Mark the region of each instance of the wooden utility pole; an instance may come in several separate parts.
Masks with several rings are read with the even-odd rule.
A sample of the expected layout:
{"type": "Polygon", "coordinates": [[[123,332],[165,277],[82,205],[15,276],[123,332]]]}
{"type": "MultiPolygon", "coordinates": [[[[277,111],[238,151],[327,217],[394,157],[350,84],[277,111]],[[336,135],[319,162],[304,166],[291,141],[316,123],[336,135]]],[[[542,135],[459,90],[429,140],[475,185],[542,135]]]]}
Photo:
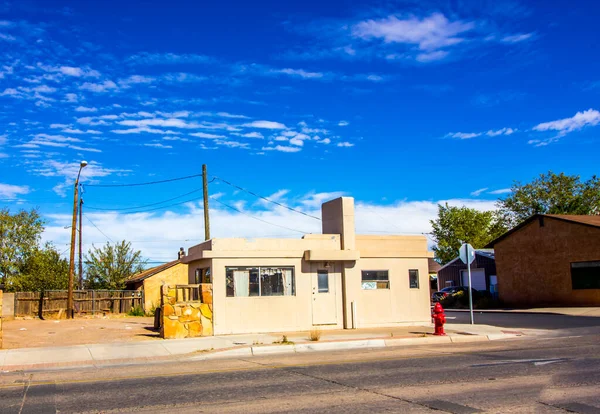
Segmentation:
{"type": "Polygon", "coordinates": [[[78,268],[79,274],[79,289],[83,291],[83,277],[82,254],[82,209],[84,202],[82,197],[80,197],[79,208],[79,246],[78,244],[79,250],[79,270],[78,268]]]}
{"type": "Polygon", "coordinates": [[[210,240],[210,230],[209,213],[208,192],[208,188],[207,169],[206,164],[202,165],[203,189],[204,216],[205,236],[205,240],[210,240]]]}
{"type": "Polygon", "coordinates": [[[85,161],[81,161],[79,171],[74,186],[74,193],[73,210],[71,232],[70,257],[69,266],[69,278],[67,302],[67,318],[70,319],[74,317],[73,296],[73,290],[75,263],[74,264],[75,254],[76,231],[77,219],[78,197],[78,188],[81,171],[88,163],[85,161]]]}

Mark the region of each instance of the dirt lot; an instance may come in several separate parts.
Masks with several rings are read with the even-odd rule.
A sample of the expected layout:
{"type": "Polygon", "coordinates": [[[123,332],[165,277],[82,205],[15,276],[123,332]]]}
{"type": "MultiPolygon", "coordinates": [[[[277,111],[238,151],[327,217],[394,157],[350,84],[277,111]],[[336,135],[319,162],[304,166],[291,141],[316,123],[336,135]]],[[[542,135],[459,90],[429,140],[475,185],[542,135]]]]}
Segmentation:
{"type": "Polygon", "coordinates": [[[4,349],[75,345],[101,343],[153,340],[159,339],[158,332],[153,330],[153,317],[123,317],[113,316],[115,317],[66,320],[17,320],[5,321],[3,325],[4,343],[4,349]]]}

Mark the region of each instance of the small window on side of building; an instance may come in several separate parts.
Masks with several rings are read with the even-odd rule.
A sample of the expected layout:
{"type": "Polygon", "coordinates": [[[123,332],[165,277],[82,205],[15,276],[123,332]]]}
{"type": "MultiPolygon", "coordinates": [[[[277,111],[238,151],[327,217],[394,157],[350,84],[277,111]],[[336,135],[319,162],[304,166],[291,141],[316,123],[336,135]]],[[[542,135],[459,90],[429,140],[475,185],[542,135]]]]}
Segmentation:
{"type": "Polygon", "coordinates": [[[412,289],[419,289],[419,273],[418,269],[410,269],[409,272],[409,287],[412,289]]]}
{"type": "Polygon", "coordinates": [[[361,273],[362,289],[366,290],[389,289],[389,270],[363,270],[361,273]]]}
{"type": "Polygon", "coordinates": [[[600,261],[589,261],[587,262],[575,262],[571,263],[572,290],[591,289],[600,289],[600,261]]]}

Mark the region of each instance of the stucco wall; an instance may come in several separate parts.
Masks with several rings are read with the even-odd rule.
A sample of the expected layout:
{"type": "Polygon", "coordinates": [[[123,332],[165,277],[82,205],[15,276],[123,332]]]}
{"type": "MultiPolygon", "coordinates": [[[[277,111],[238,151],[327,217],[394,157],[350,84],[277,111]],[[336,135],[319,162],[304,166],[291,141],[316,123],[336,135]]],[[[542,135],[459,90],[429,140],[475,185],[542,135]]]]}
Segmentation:
{"type": "Polygon", "coordinates": [[[570,263],[580,261],[600,261],[600,229],[545,217],[543,228],[537,219],[495,244],[496,264],[498,276],[498,291],[500,299],[510,306],[520,307],[535,306],[596,306],[600,305],[600,289],[572,290],[570,263]]]}
{"type": "MultiPolygon", "coordinates": [[[[244,259],[213,259],[212,269],[213,279],[214,327],[215,334],[271,332],[279,332],[305,330],[312,330],[312,276],[310,272],[310,265],[300,258],[294,259],[263,259],[248,258],[244,259]],[[225,268],[232,266],[250,266],[295,267],[295,296],[241,297],[226,297],[226,275],[225,268]]],[[[329,271],[336,284],[338,307],[338,312],[341,313],[341,279],[338,268],[337,274],[333,269],[329,271]]],[[[322,326],[323,329],[341,329],[343,325],[343,318],[339,314],[337,324],[322,326]]]]}
{"type": "Polygon", "coordinates": [[[358,261],[356,266],[347,265],[345,271],[345,280],[347,296],[346,305],[346,323],[347,327],[352,327],[352,315],[351,302],[356,301],[357,328],[402,325],[414,323],[428,323],[430,318],[429,280],[427,258],[406,259],[402,258],[366,258],[358,261]],[[390,285],[390,289],[362,290],[362,270],[388,270],[390,285]],[[409,283],[409,269],[419,269],[419,289],[411,289],[409,283]]]}
{"type": "Polygon", "coordinates": [[[163,284],[172,285],[183,284],[188,284],[188,264],[178,263],[177,264],[159,273],[148,278],[143,281],[144,289],[144,301],[145,311],[149,312],[152,307],[160,307],[161,299],[161,287],[163,284]]]}
{"type": "Polygon", "coordinates": [[[14,306],[15,294],[11,293],[3,292],[3,300],[0,300],[2,306],[3,312],[3,317],[5,321],[14,319],[15,309],[14,311],[14,306]]]}

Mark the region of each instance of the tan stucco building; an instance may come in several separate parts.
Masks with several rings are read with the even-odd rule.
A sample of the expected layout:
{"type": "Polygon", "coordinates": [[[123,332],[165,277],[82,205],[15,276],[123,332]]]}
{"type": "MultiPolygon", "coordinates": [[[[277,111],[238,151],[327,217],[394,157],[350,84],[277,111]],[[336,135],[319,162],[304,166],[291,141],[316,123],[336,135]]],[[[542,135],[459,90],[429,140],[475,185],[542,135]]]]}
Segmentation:
{"type": "Polygon", "coordinates": [[[190,248],[181,261],[188,266],[188,280],[190,284],[213,283],[213,312],[214,334],[273,332],[307,330],[315,328],[329,329],[378,327],[426,323],[430,322],[428,258],[434,256],[427,249],[427,239],[423,236],[378,236],[356,235],[354,221],[354,199],[344,197],[322,204],[322,234],[309,234],[299,239],[265,239],[215,238],[190,248]]]}
{"type": "Polygon", "coordinates": [[[179,260],[175,260],[165,264],[148,269],[133,276],[126,281],[126,288],[130,290],[141,290],[144,294],[144,311],[149,313],[151,309],[160,307],[161,301],[161,285],[184,285],[188,283],[188,266],[179,260]]]}

